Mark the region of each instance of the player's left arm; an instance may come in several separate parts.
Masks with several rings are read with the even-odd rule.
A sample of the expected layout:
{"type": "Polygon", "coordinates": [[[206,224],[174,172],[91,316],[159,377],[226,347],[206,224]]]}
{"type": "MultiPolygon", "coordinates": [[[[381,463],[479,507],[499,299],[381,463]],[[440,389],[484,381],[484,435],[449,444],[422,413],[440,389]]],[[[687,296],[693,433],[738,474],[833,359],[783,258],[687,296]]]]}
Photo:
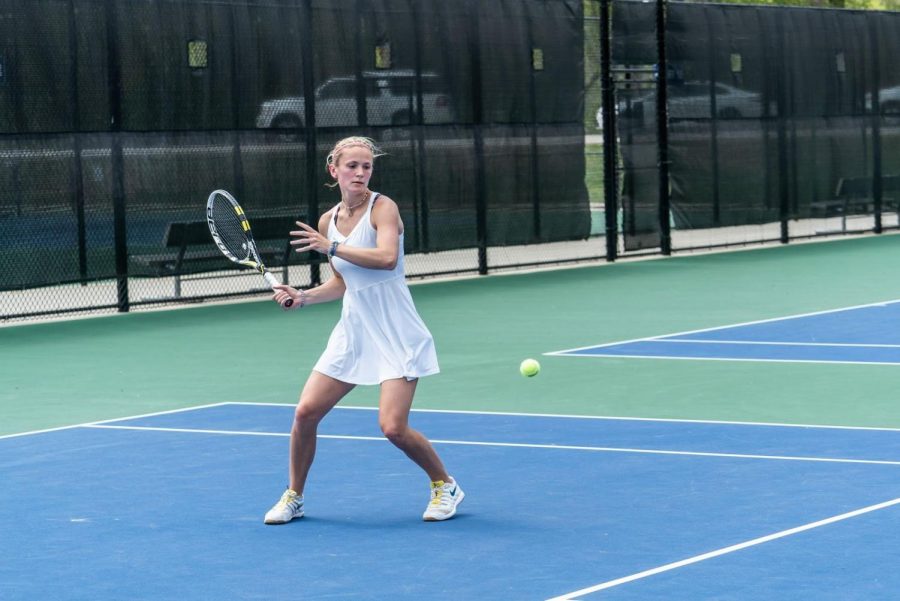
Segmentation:
{"type": "MultiPolygon", "coordinates": [[[[371,211],[371,222],[376,231],[376,248],[361,248],[341,244],[337,244],[335,256],[354,264],[366,268],[391,270],[396,266],[399,255],[399,238],[403,227],[398,208],[395,202],[387,196],[379,195],[371,211]]],[[[306,225],[304,232],[291,232],[292,235],[300,236],[301,240],[290,243],[305,245],[297,251],[314,250],[328,255],[331,242],[319,233],[306,225]]]]}
{"type": "Polygon", "coordinates": [[[403,227],[397,204],[387,196],[379,195],[371,211],[371,222],[376,231],[376,247],[371,249],[341,245],[337,246],[335,255],[354,264],[367,268],[391,270],[396,266],[399,254],[400,235],[403,227]]]}

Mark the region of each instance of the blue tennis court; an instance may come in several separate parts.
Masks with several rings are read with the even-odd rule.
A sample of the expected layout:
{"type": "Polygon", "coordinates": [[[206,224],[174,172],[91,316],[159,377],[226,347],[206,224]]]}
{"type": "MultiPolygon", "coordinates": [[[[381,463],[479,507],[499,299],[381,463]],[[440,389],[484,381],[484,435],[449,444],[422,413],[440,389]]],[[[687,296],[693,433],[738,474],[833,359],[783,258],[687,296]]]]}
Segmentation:
{"type": "Polygon", "coordinates": [[[891,365],[900,364],[900,331],[890,325],[900,320],[900,301],[887,302],[721,327],[599,345],[550,353],[554,355],[583,356],[758,361],[884,364],[891,365]]]}
{"type": "Polygon", "coordinates": [[[894,568],[900,543],[900,432],[890,429],[414,410],[411,423],[430,437],[468,495],[456,519],[443,523],[421,523],[428,487],[418,469],[382,437],[372,408],[337,408],[320,427],[319,453],[307,487],[306,517],[282,527],[263,526],[261,517],[284,486],[292,405],[225,403],[0,438],[0,521],[3,525],[0,565],[3,599],[420,599],[449,595],[457,599],[667,599],[677,590],[683,599],[874,599],[900,589],[900,574],[894,568]]]}

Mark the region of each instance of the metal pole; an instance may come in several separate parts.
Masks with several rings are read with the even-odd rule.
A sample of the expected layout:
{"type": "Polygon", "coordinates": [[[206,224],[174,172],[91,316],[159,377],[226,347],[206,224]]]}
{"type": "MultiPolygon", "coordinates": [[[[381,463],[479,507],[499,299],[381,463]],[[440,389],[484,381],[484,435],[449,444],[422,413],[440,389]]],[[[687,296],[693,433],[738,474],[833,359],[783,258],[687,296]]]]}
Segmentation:
{"type": "Polygon", "coordinates": [[[235,14],[236,6],[232,6],[229,16],[230,20],[231,46],[230,76],[231,82],[232,126],[232,157],[235,188],[235,192],[242,201],[247,202],[244,198],[245,187],[242,158],[240,109],[241,105],[241,88],[239,78],[237,41],[239,36],[236,24],[237,20],[235,14]]]}
{"type": "Polygon", "coordinates": [[[117,285],[117,304],[119,312],[128,312],[130,307],[128,285],[128,266],[127,233],[124,182],[124,164],[121,135],[122,119],[121,94],[121,69],[118,42],[116,0],[107,0],[107,41],[108,69],[108,91],[110,110],[112,194],[114,233],[115,266],[117,285]]]}
{"type": "Polygon", "coordinates": [[[618,213],[617,156],[616,116],[614,86],[611,65],[611,33],[610,12],[611,0],[601,0],[600,13],[600,36],[602,103],[604,182],[604,200],[606,243],[606,260],[611,262],[616,260],[618,251],[618,230],[617,217],[618,213]]]}
{"type": "Polygon", "coordinates": [[[71,95],[70,100],[73,117],[72,127],[73,131],[73,165],[74,195],[77,230],[79,275],[82,285],[87,285],[87,259],[86,226],[82,162],[82,148],[80,132],[80,115],[78,73],[78,41],[76,12],[73,0],[69,0],[68,22],[70,39],[70,54],[72,58],[70,74],[71,95]]]}
{"type": "Polygon", "coordinates": [[[473,110],[473,130],[475,162],[476,194],[476,228],[478,255],[478,273],[485,276],[488,272],[487,247],[487,224],[486,187],[484,161],[483,125],[484,119],[483,109],[479,19],[478,10],[478,0],[469,0],[471,32],[470,36],[471,66],[473,110]]]}
{"type": "Polygon", "coordinates": [[[777,39],[775,44],[778,55],[776,62],[778,88],[776,92],[778,115],[778,156],[779,178],[779,200],[780,242],[786,245],[789,241],[788,216],[789,187],[788,148],[787,119],[788,106],[787,95],[787,79],[785,63],[786,54],[784,45],[785,41],[785,34],[782,21],[778,19],[776,31],[777,39]]]}
{"type": "Polygon", "coordinates": [[[872,189],[875,222],[873,232],[879,234],[883,232],[882,216],[883,202],[883,178],[881,124],[880,91],[880,57],[878,39],[878,21],[875,17],[880,17],[880,15],[866,15],[869,24],[870,46],[872,54],[872,71],[873,75],[871,84],[870,95],[872,99],[871,106],[873,157],[873,166],[872,189]]]}
{"type": "Polygon", "coordinates": [[[719,120],[716,89],[717,83],[715,60],[719,50],[717,46],[714,28],[708,12],[704,12],[707,24],[707,33],[709,41],[709,52],[708,56],[709,66],[709,92],[711,112],[710,130],[711,142],[712,184],[712,190],[713,196],[712,200],[713,222],[716,227],[720,226],[721,218],[720,177],[720,169],[718,135],[718,120],[719,120]]]}
{"type": "Polygon", "coordinates": [[[427,173],[427,156],[425,151],[424,106],[422,83],[423,25],[418,0],[409,0],[414,33],[415,51],[414,61],[416,77],[416,118],[414,122],[414,173],[416,194],[414,200],[414,218],[416,226],[416,248],[421,251],[429,251],[429,245],[427,173]]]}
{"type": "Polygon", "coordinates": [[[536,74],[534,62],[534,35],[532,23],[533,17],[526,3],[526,11],[525,15],[527,36],[530,57],[529,80],[530,128],[530,138],[531,186],[533,197],[532,217],[534,237],[536,241],[541,239],[540,182],[540,170],[538,148],[538,128],[536,82],[536,74]]]}
{"type": "Polygon", "coordinates": [[[355,57],[354,66],[356,81],[356,99],[357,121],[361,130],[365,130],[368,126],[367,107],[367,95],[366,83],[363,76],[364,64],[363,58],[369,49],[364,48],[364,38],[363,33],[368,17],[365,10],[367,4],[362,0],[356,0],[354,11],[357,15],[356,26],[354,34],[355,52],[355,57]]]}
{"type": "MultiPolygon", "coordinates": [[[[306,187],[307,209],[306,221],[315,224],[319,213],[318,202],[317,133],[315,115],[315,94],[313,66],[313,29],[312,25],[313,15],[311,0],[303,0],[301,4],[302,20],[301,25],[303,45],[301,59],[303,90],[305,99],[304,112],[304,121],[306,161],[306,187]]],[[[319,262],[314,259],[310,266],[310,286],[318,286],[321,282],[321,272],[319,262]]]]}
{"type": "Polygon", "coordinates": [[[659,211],[660,244],[662,255],[671,255],[671,234],[669,218],[670,210],[668,138],[667,103],[667,81],[668,67],[666,55],[666,0],[657,0],[656,9],[657,46],[658,58],[657,81],[657,133],[658,137],[659,211]]]}

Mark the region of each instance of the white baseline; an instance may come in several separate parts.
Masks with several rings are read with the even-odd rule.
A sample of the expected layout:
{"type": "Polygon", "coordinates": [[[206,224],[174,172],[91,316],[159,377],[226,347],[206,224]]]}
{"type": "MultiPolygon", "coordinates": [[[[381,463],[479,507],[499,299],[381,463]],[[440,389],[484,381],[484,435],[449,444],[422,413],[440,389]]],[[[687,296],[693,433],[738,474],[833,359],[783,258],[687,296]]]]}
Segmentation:
{"type": "Polygon", "coordinates": [[[894,499],[792,528],[682,560],[595,585],[549,599],[546,601],[576,601],[579,597],[665,572],[751,547],[820,527],[900,504],[900,498],[894,499]]]}

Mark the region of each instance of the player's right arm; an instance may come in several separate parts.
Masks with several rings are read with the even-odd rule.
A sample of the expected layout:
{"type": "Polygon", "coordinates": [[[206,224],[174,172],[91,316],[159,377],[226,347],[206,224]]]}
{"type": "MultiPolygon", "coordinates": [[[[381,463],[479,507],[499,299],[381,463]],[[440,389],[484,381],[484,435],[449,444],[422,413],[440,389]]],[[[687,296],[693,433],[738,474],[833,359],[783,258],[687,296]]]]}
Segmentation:
{"type": "MultiPolygon", "coordinates": [[[[346,285],[343,279],[337,271],[332,268],[332,276],[325,282],[319,286],[305,291],[301,291],[286,285],[281,284],[274,287],[275,291],[274,300],[283,306],[283,302],[289,297],[294,300],[294,304],[286,309],[295,309],[303,306],[328,302],[342,298],[346,290],[346,285]]],[[[328,211],[319,218],[318,229],[319,233],[327,238],[328,229],[332,211],[328,211]]]]}

